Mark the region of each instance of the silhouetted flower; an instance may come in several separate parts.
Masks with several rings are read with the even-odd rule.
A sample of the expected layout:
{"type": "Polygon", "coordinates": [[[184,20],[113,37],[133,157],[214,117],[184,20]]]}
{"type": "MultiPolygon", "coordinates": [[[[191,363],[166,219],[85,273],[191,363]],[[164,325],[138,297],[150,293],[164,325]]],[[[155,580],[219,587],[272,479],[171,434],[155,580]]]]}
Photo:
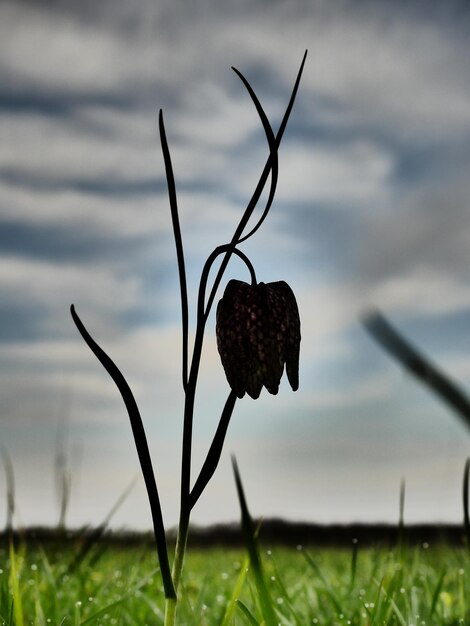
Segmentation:
{"type": "Polygon", "coordinates": [[[216,330],[218,349],[229,385],[239,398],[243,397],[246,391],[254,400],[259,397],[263,384],[271,394],[277,394],[285,363],[288,380],[293,390],[298,390],[298,377],[300,342],[300,322],[298,309],[295,297],[289,285],[283,281],[251,285],[237,280],[231,280],[226,287],[223,297],[218,304],[216,330]]]}

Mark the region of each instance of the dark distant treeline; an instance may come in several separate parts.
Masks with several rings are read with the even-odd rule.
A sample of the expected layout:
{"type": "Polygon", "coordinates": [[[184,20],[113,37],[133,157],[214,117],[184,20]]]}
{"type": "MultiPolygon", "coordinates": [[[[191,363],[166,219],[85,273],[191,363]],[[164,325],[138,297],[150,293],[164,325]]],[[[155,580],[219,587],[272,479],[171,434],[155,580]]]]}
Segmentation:
{"type": "MultiPolygon", "coordinates": [[[[321,524],[290,522],[276,519],[262,521],[259,533],[259,540],[264,545],[283,545],[291,547],[315,545],[322,546],[348,546],[356,542],[363,546],[380,545],[392,546],[402,542],[417,545],[443,543],[454,545],[464,544],[465,540],[463,525],[420,524],[407,526],[400,528],[395,524],[321,524]]],[[[218,525],[206,528],[194,528],[190,538],[191,545],[204,547],[216,544],[237,546],[243,544],[243,539],[238,525],[218,525]]]]}
{"type": "MultiPolygon", "coordinates": [[[[362,546],[394,546],[401,542],[413,545],[433,545],[438,544],[465,545],[464,529],[462,525],[438,524],[415,524],[402,527],[390,524],[320,524],[289,522],[277,519],[262,521],[259,533],[259,539],[262,545],[280,545],[291,547],[315,545],[320,546],[349,546],[355,542],[362,546]]],[[[44,527],[33,527],[13,532],[14,541],[24,541],[41,545],[63,543],[82,543],[94,538],[101,543],[123,547],[130,547],[147,544],[153,546],[153,534],[149,532],[121,531],[107,531],[100,534],[99,529],[89,528],[73,530],[60,530],[44,527]]],[[[238,547],[243,546],[243,537],[238,524],[219,524],[206,527],[193,527],[190,534],[189,542],[191,547],[211,547],[215,546],[238,547]]],[[[5,532],[0,535],[0,540],[7,541],[8,537],[5,532]]],[[[169,540],[174,539],[174,531],[169,531],[169,540]]]]}

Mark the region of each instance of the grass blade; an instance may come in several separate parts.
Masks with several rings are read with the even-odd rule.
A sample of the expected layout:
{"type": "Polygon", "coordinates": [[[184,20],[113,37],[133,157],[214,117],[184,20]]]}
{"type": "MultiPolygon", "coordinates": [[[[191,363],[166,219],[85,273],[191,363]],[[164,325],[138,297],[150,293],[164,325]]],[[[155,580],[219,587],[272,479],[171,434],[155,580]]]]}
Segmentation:
{"type": "MultiPolygon", "coordinates": [[[[384,596],[390,605],[390,612],[394,614],[399,623],[403,626],[408,626],[408,624],[395,601],[393,597],[393,592],[389,593],[385,588],[382,583],[378,583],[380,591],[384,596]]],[[[393,585],[390,586],[394,589],[396,587],[393,585]]]]}
{"type": "Polygon", "coordinates": [[[242,614],[246,617],[249,624],[253,626],[260,626],[259,622],[256,619],[248,608],[241,600],[237,600],[237,607],[241,610],[242,614]]]}
{"type": "Polygon", "coordinates": [[[358,545],[358,540],[353,538],[352,547],[351,561],[350,578],[350,589],[353,589],[355,584],[357,569],[358,545]]]}
{"type": "Polygon", "coordinates": [[[229,626],[231,622],[235,609],[239,600],[240,595],[247,576],[249,564],[249,559],[250,558],[246,557],[239,574],[231,596],[226,608],[223,618],[219,626],[229,626]]]}
{"type": "Polygon", "coordinates": [[[470,549],[470,523],[469,500],[469,488],[470,466],[470,458],[468,458],[465,464],[463,482],[463,498],[464,520],[464,527],[467,544],[468,549],[470,549]]]}
{"type": "Polygon", "coordinates": [[[376,616],[377,618],[377,622],[381,621],[378,618],[382,615],[383,611],[383,602],[382,589],[384,581],[383,577],[380,582],[375,581],[378,586],[375,598],[372,613],[369,608],[366,609],[370,616],[371,617],[370,621],[371,625],[376,623],[376,616]]]}
{"type": "Polygon", "coordinates": [[[330,586],[327,582],[318,566],[311,556],[307,552],[303,552],[304,555],[308,563],[323,584],[324,588],[323,590],[326,596],[329,598],[337,613],[338,614],[343,614],[343,611],[341,605],[338,601],[330,586]]]}
{"type": "MultiPolygon", "coordinates": [[[[122,504],[127,498],[136,483],[136,479],[133,479],[116,501],[106,516],[102,523],[97,526],[86,535],[84,540],[69,566],[67,571],[70,573],[80,565],[95,545],[97,545],[100,540],[104,535],[113,516],[122,504]]],[[[99,556],[99,551],[91,561],[92,565],[99,556]]],[[[106,548],[101,548],[102,553],[106,548]]]]}
{"type": "MultiPolygon", "coordinates": [[[[294,602],[283,581],[279,570],[273,556],[270,554],[270,560],[273,568],[276,586],[280,594],[284,604],[294,620],[297,626],[303,626],[302,620],[298,618],[296,607],[294,602]]],[[[287,619],[285,615],[284,614],[284,619],[287,619]]],[[[288,623],[292,624],[292,620],[288,623]]]]}
{"type": "Polygon", "coordinates": [[[440,576],[437,584],[433,593],[431,605],[429,613],[429,616],[431,619],[436,609],[437,604],[444,580],[446,574],[446,570],[443,570],[440,576]]]}
{"type": "Polygon", "coordinates": [[[127,598],[123,597],[115,601],[100,609],[87,618],[79,622],[80,626],[85,626],[86,624],[90,624],[94,623],[97,618],[105,615],[123,603],[127,598]]]}
{"type": "Polygon", "coordinates": [[[243,487],[237,464],[235,458],[232,458],[232,462],[241,512],[241,519],[242,529],[250,560],[262,613],[267,626],[277,626],[277,621],[267,587],[255,534],[253,522],[249,512],[243,487]]]}
{"type": "Polygon", "coordinates": [[[13,541],[10,541],[9,553],[10,559],[10,582],[13,605],[13,613],[15,622],[15,626],[24,626],[24,616],[19,581],[18,563],[13,541]]]}

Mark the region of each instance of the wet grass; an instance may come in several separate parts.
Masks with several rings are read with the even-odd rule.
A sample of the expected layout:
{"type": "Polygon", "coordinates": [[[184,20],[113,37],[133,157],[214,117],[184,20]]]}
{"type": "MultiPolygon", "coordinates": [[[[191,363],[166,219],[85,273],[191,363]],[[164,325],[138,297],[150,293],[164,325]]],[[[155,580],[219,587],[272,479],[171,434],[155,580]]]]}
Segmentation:
{"type": "MultiPolygon", "coordinates": [[[[273,614],[278,624],[300,626],[311,624],[328,625],[384,625],[417,626],[470,624],[470,571],[468,550],[463,547],[436,545],[402,546],[395,549],[363,548],[355,544],[350,548],[318,548],[292,549],[262,546],[259,553],[273,614]]],[[[0,622],[1,626],[108,624],[136,626],[163,624],[164,597],[162,584],[153,551],[142,545],[121,549],[109,546],[92,554],[73,570],[68,569],[67,563],[73,562],[74,551],[65,545],[61,548],[19,545],[10,551],[4,548],[0,553],[0,622]]],[[[188,552],[178,611],[178,624],[197,626],[263,624],[262,605],[253,572],[249,570],[245,550],[213,548],[209,549],[193,549],[188,552]]]]}

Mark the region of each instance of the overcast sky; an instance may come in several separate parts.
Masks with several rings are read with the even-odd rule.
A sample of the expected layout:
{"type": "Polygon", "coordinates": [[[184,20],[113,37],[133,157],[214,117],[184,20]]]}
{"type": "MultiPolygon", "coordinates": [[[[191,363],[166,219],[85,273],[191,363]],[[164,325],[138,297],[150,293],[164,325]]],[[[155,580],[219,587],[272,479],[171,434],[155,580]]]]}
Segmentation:
{"type": "MultiPolygon", "coordinates": [[[[178,276],[158,130],[158,109],[163,108],[176,179],[192,309],[202,265],[215,246],[229,241],[267,158],[266,140],[255,109],[231,65],[247,76],[277,130],[305,49],[309,51],[300,90],[281,148],[278,192],[271,213],[259,232],[242,247],[263,282],[286,280],[297,294],[302,324],[300,388],[295,394],[284,380],[278,395],[237,402],[218,472],[194,511],[193,520],[202,524],[239,518],[229,453],[236,454],[253,514],[311,521],[396,521],[401,480],[406,479],[406,521],[459,521],[461,517],[461,476],[470,448],[469,433],[451,412],[409,377],[369,338],[358,319],[369,306],[378,306],[409,339],[468,391],[470,382],[470,13],[465,2],[447,2],[439,9],[425,2],[310,0],[237,2],[153,0],[17,2],[0,3],[0,442],[13,461],[16,485],[17,524],[57,523],[59,512],[53,467],[60,440],[73,477],[68,524],[100,523],[128,484],[137,476],[136,486],[113,519],[116,527],[150,528],[151,519],[125,408],[113,383],[81,339],[68,313],[72,301],[90,332],[126,375],[139,403],[149,437],[167,525],[177,522],[182,405],[178,276]]],[[[216,350],[213,316],[208,326],[195,418],[194,473],[201,465],[229,389],[216,350]]],[[[226,276],[248,281],[246,269],[235,260],[226,276]]],[[[5,479],[0,474],[0,502],[5,500],[5,479]]]]}

